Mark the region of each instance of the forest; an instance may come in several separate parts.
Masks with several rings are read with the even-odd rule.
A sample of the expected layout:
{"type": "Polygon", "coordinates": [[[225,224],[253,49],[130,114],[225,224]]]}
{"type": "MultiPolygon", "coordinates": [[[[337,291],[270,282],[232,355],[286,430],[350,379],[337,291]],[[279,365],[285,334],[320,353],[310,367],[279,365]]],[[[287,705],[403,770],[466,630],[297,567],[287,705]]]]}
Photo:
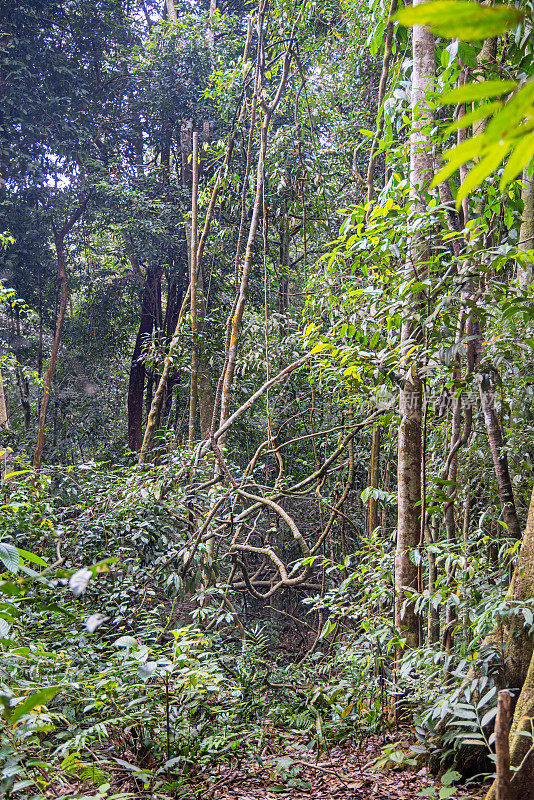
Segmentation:
{"type": "Polygon", "coordinates": [[[0,798],[60,798],[404,800],[408,798],[534,800],[534,0],[500,4],[468,0],[0,0],[0,798]]]}

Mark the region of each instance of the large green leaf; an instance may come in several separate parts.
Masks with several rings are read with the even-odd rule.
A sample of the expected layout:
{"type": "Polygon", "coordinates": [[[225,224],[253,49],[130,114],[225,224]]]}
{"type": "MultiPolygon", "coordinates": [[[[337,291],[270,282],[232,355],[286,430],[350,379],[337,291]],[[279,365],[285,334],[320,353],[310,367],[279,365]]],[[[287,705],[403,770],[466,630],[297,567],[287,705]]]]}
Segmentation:
{"type": "Polygon", "coordinates": [[[503,191],[507,184],[514,180],[520,173],[523,169],[534,157],[534,135],[524,137],[513,151],[503,172],[499,187],[500,191],[503,191]]]}
{"type": "Polygon", "coordinates": [[[20,548],[16,548],[20,556],[26,560],[38,565],[45,567],[47,566],[47,562],[39,556],[36,555],[30,552],[20,548]]]}
{"type": "Polygon", "coordinates": [[[6,543],[0,543],[0,559],[9,571],[16,573],[18,571],[20,564],[20,557],[17,548],[10,544],[6,543]]]}
{"type": "Polygon", "coordinates": [[[499,140],[505,136],[523,136],[523,131],[522,127],[525,122],[534,118],[534,79],[523,85],[510,99],[499,113],[493,117],[486,130],[486,135],[493,140],[499,140]]]}
{"type": "Polygon", "coordinates": [[[459,188],[457,198],[457,205],[475,189],[482,184],[483,180],[491,174],[497,168],[508,153],[513,143],[509,142],[496,143],[487,153],[471,170],[459,188]]]}
{"type": "Polygon", "coordinates": [[[466,0],[430,0],[432,1],[400,10],[391,18],[407,26],[418,25],[429,25],[435,34],[445,37],[458,38],[465,41],[472,40],[477,41],[501,35],[521,23],[525,16],[523,12],[511,6],[500,5],[486,6],[466,0]]]}
{"type": "MultiPolygon", "coordinates": [[[[499,187],[501,191],[534,159],[534,144],[532,132],[534,128],[534,79],[525,83],[502,105],[496,102],[486,104],[465,115],[448,129],[448,133],[465,126],[466,120],[471,122],[492,116],[483,133],[446,152],[444,157],[448,163],[437,174],[432,185],[435,186],[450,177],[457,168],[469,161],[477,162],[460,188],[457,197],[457,205],[489,175],[499,167],[509,153],[510,157],[502,175],[499,187]]],[[[464,86],[445,95],[441,102],[461,102],[467,98],[478,99],[499,95],[516,86],[513,82],[488,81],[464,86]],[[469,89],[470,93],[460,95],[460,90],[469,89]]]]}
{"type": "Polygon", "coordinates": [[[45,688],[34,694],[29,696],[21,703],[16,706],[12,714],[8,714],[6,710],[6,715],[11,723],[15,723],[17,721],[23,716],[30,713],[36,707],[44,705],[52,699],[62,687],[58,686],[51,686],[45,688]]]}
{"type": "Polygon", "coordinates": [[[477,100],[500,96],[511,91],[518,86],[517,81],[509,80],[505,81],[497,80],[490,80],[464,84],[445,93],[442,97],[437,99],[438,104],[442,105],[472,102],[477,100]]]}

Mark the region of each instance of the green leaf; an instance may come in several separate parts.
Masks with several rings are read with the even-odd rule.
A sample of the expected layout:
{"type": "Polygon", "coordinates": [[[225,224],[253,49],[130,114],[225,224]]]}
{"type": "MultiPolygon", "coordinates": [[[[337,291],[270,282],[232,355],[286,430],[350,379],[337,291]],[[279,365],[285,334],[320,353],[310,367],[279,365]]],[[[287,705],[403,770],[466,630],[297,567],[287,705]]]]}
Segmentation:
{"type": "Polygon", "coordinates": [[[441,105],[465,103],[500,96],[511,91],[517,87],[517,82],[510,80],[505,81],[497,80],[491,80],[464,84],[445,93],[437,102],[441,105]]]}
{"type": "Polygon", "coordinates": [[[469,67],[474,68],[478,66],[476,51],[472,46],[463,42],[459,42],[458,47],[458,54],[464,64],[469,67]]]}
{"type": "Polygon", "coordinates": [[[478,41],[500,35],[520,24],[525,16],[524,12],[509,6],[497,5],[489,7],[465,0],[434,0],[414,7],[401,9],[391,18],[406,26],[417,25],[429,25],[435,34],[451,38],[458,38],[465,41],[473,40],[478,41]]]}
{"type": "Polygon", "coordinates": [[[41,690],[34,694],[29,696],[21,703],[15,707],[13,714],[9,715],[8,718],[9,722],[13,724],[23,716],[30,713],[35,708],[39,706],[45,705],[52,699],[53,699],[61,687],[59,686],[52,686],[41,690]]]}
{"type": "Polygon", "coordinates": [[[9,571],[16,573],[18,571],[20,563],[20,557],[16,547],[7,543],[0,543],[0,559],[9,571]]]}
{"type": "Polygon", "coordinates": [[[129,648],[138,646],[138,642],[135,638],[131,636],[125,635],[116,640],[115,645],[117,647],[125,647],[129,648]]]}
{"type": "Polygon", "coordinates": [[[323,342],[316,345],[315,346],[311,351],[312,355],[313,354],[319,353],[327,349],[330,349],[331,345],[328,343],[323,342]]]}
{"type": "Polygon", "coordinates": [[[493,697],[497,693],[497,688],[498,687],[494,686],[488,690],[483,696],[480,700],[477,705],[477,710],[479,710],[485,706],[493,697]]]}
{"type": "Polygon", "coordinates": [[[511,182],[534,157],[534,136],[531,135],[524,138],[512,152],[503,173],[499,186],[500,191],[503,191],[506,185],[511,182]]]}
{"type": "Polygon", "coordinates": [[[497,712],[497,707],[490,709],[482,718],[480,723],[482,728],[484,727],[496,716],[497,712]]]}
{"type": "Polygon", "coordinates": [[[46,561],[40,557],[30,552],[20,548],[16,548],[20,556],[26,560],[30,562],[41,566],[46,567],[47,565],[46,561]]]}
{"type": "Polygon", "coordinates": [[[503,106],[502,101],[496,101],[484,104],[469,112],[460,117],[446,129],[446,135],[468,127],[475,122],[488,117],[501,110],[503,106]]]}
{"type": "Polygon", "coordinates": [[[137,673],[141,678],[145,682],[153,676],[157,669],[158,664],[154,661],[144,663],[140,664],[137,669],[137,673]]]}
{"type": "Polygon", "coordinates": [[[512,142],[503,142],[494,145],[483,159],[471,169],[467,177],[459,188],[456,201],[456,207],[460,208],[462,199],[470,194],[472,190],[481,185],[484,179],[489,175],[497,168],[512,146],[512,142]]]}
{"type": "Polygon", "coordinates": [[[18,586],[14,583],[10,581],[5,581],[0,584],[0,593],[10,596],[19,596],[23,594],[23,590],[18,586]]]}
{"type": "Polygon", "coordinates": [[[336,627],[336,622],[330,619],[325,622],[325,623],[321,632],[320,637],[322,639],[326,638],[336,627]]]}
{"type": "Polygon", "coordinates": [[[495,140],[505,136],[524,136],[527,132],[527,125],[523,126],[523,120],[531,120],[534,116],[534,80],[525,85],[511,97],[499,114],[495,115],[487,127],[486,132],[488,137],[495,140]]]}
{"type": "Polygon", "coordinates": [[[462,778],[461,773],[456,770],[449,770],[445,773],[444,773],[441,779],[442,786],[451,786],[455,782],[459,781],[462,778]]]}
{"type": "Polygon", "coordinates": [[[480,136],[474,139],[470,139],[457,146],[445,152],[442,156],[449,161],[435,176],[431,184],[432,189],[448,178],[463,164],[479,155],[481,149],[479,140],[480,136]]]}

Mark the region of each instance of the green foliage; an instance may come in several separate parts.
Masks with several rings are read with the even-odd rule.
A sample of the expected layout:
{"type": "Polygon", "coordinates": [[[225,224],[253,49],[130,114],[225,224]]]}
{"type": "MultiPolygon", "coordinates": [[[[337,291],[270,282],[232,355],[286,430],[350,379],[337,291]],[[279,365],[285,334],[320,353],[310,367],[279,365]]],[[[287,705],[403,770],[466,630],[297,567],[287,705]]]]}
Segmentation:
{"type": "Polygon", "coordinates": [[[400,9],[392,19],[406,25],[429,25],[437,35],[452,38],[460,38],[465,41],[478,40],[499,36],[522,22],[526,16],[522,10],[504,5],[498,5],[486,6],[466,0],[432,0],[413,7],[400,9]]]}
{"type": "MultiPolygon", "coordinates": [[[[450,149],[443,154],[448,163],[434,177],[433,186],[437,186],[453,174],[459,167],[471,162],[475,162],[459,189],[456,198],[456,207],[460,208],[463,199],[467,197],[509,157],[498,186],[502,192],[534,159],[532,132],[534,121],[534,82],[523,72],[520,82],[497,80],[477,80],[456,88],[437,99],[437,104],[466,103],[508,94],[507,98],[500,102],[484,103],[457,120],[449,129],[449,133],[481,120],[489,120],[478,135],[450,149]]],[[[509,6],[486,6],[462,0],[434,0],[411,8],[402,9],[392,18],[404,25],[429,25],[435,33],[442,36],[467,40],[482,40],[498,36],[521,24],[525,18],[525,12],[509,6]]]]}
{"type": "Polygon", "coordinates": [[[253,763],[266,770],[272,791],[310,791],[310,785],[287,740],[318,754],[338,745],[356,749],[371,737],[394,733],[392,709],[413,724],[417,744],[388,743],[377,766],[414,767],[416,754],[446,765],[441,785],[420,796],[454,797],[460,775],[448,766],[472,745],[482,756],[480,770],[492,771],[495,699],[507,657],[500,644],[483,644],[488,632],[510,624],[531,637],[534,627],[533,600],[509,601],[505,593],[520,549],[504,525],[478,389],[489,386],[502,431],[518,512],[524,518],[534,472],[533,286],[516,280],[518,263],[528,274],[533,256],[519,240],[524,211],[519,173],[532,161],[531,9],[437,0],[400,11],[391,36],[389,88],[376,108],[386,19],[381,4],[271,2],[260,57],[253,13],[238,3],[212,16],[204,6],[180,8],[177,22],[168,23],[153,3],[59,4],[26,1],[8,11],[5,23],[5,111],[0,133],[4,234],[0,235],[2,371],[10,425],[2,431],[2,460],[12,459],[0,502],[1,794],[39,798],[58,795],[188,797],[208,794],[221,768],[253,763]],[[183,125],[202,131],[200,209],[204,214],[221,165],[219,192],[202,265],[201,402],[214,390],[228,357],[226,319],[232,316],[256,185],[261,120],[281,74],[284,53],[289,44],[292,58],[288,83],[270,128],[262,169],[266,176],[230,400],[234,410],[286,365],[311,350],[306,367],[267,391],[234,425],[217,456],[185,445],[191,366],[191,318],[186,313],[174,355],[154,449],[143,468],[126,448],[127,401],[136,381],[142,429],[187,285],[191,200],[183,125]],[[421,540],[406,554],[419,573],[417,583],[406,589],[402,609],[412,605],[420,621],[420,648],[406,649],[406,630],[394,624],[398,394],[416,369],[422,381],[424,473],[421,540]],[[37,475],[28,466],[57,311],[57,233],[83,193],[89,202],[65,243],[69,300],[46,428],[45,465],[37,475]],[[438,36],[464,41],[435,41],[438,73],[427,94],[437,119],[424,126],[412,101],[412,63],[405,24],[430,24],[438,36]],[[409,144],[413,123],[446,160],[422,204],[410,175],[409,144]],[[474,420],[453,480],[443,475],[457,409],[474,420]],[[369,486],[371,424],[380,430],[379,486],[369,486]],[[494,65],[482,62],[480,41],[509,31],[494,65]],[[484,120],[484,132],[454,148],[450,137],[484,120]],[[370,148],[376,153],[373,201],[365,202],[370,148]],[[379,525],[368,532],[367,505],[378,503],[379,525]],[[452,509],[457,537],[445,537],[442,521],[452,509]],[[255,69],[262,72],[261,94],[252,114],[255,69]],[[480,346],[475,365],[465,369],[474,337],[480,346]],[[458,186],[453,174],[466,164],[472,169],[458,186]],[[448,179],[454,200],[436,189],[448,179]],[[453,209],[470,200],[468,218],[453,209]],[[253,33],[243,56],[247,22],[253,33]]]}

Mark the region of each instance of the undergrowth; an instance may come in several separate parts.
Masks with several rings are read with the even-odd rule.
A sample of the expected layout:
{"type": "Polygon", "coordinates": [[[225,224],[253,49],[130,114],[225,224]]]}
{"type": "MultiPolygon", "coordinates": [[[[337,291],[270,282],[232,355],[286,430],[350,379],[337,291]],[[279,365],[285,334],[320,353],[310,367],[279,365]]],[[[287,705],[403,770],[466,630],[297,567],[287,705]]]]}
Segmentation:
{"type": "MultiPolygon", "coordinates": [[[[192,498],[171,479],[178,465],[170,459],[153,473],[122,467],[111,473],[91,464],[77,470],[48,472],[35,483],[23,474],[6,490],[0,513],[3,532],[0,619],[1,644],[0,691],[4,709],[1,737],[1,793],[7,797],[44,798],[66,786],[75,794],[93,786],[94,797],[191,797],[225,768],[248,763],[263,764],[266,757],[280,752],[291,736],[316,754],[340,745],[358,749],[370,736],[410,728],[413,748],[399,758],[408,767],[426,757],[450,765],[461,747],[477,747],[490,773],[494,747],[490,730],[496,709],[497,689],[504,662],[499,643],[482,646],[483,638],[505,615],[515,615],[531,633],[534,606],[505,602],[503,573],[487,563],[486,548],[473,541],[458,549],[456,559],[463,559],[454,597],[438,582],[434,597],[422,592],[412,597],[426,615],[432,606],[442,614],[453,601],[456,621],[452,646],[445,649],[440,642],[407,653],[390,622],[392,545],[375,534],[361,539],[358,551],[338,565],[326,559],[319,566],[329,575],[331,589],[298,606],[302,624],[323,622],[319,639],[306,651],[290,654],[280,646],[281,626],[267,618],[245,623],[245,637],[235,629],[234,614],[243,612],[243,597],[230,593],[234,611],[230,613],[217,588],[195,595],[203,568],[202,551],[190,565],[183,545],[192,498]]],[[[500,557],[512,566],[516,548],[502,539],[500,557]]],[[[276,780],[300,781],[289,765],[281,765],[276,780]]],[[[398,759],[399,750],[386,745],[385,762],[398,759]]],[[[437,551],[437,559],[451,556],[437,551]]]]}

